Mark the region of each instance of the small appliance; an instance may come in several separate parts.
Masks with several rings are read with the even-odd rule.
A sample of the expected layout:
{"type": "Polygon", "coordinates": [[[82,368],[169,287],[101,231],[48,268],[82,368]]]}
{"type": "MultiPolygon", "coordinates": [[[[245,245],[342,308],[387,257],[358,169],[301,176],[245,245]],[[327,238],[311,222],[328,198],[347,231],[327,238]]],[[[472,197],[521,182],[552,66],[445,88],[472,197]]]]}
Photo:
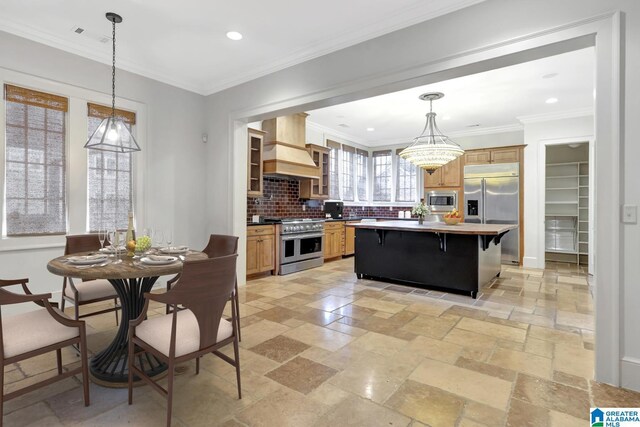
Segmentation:
{"type": "Polygon", "coordinates": [[[324,212],[330,215],[332,219],[343,219],[344,202],[324,202],[324,212]]]}

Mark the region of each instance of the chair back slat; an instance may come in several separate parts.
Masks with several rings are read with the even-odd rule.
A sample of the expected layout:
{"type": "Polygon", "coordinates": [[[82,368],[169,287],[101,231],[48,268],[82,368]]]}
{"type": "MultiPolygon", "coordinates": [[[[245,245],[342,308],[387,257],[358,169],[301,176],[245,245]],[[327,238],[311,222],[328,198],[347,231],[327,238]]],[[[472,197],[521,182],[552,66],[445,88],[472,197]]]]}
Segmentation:
{"type": "Polygon", "coordinates": [[[238,245],[238,237],[234,236],[226,235],[220,235],[212,234],[207,245],[203,251],[210,258],[215,258],[235,254],[237,253],[238,245]]]}
{"type": "Polygon", "coordinates": [[[82,252],[94,251],[100,249],[100,242],[99,238],[97,234],[85,234],[81,235],[70,235],[66,236],[65,255],[82,252]]]}
{"type": "Polygon", "coordinates": [[[217,336],[220,322],[225,307],[235,289],[237,253],[225,256],[185,262],[183,268],[180,280],[166,295],[175,304],[179,304],[192,311],[196,318],[200,329],[200,350],[213,345],[217,342],[217,336]]]}

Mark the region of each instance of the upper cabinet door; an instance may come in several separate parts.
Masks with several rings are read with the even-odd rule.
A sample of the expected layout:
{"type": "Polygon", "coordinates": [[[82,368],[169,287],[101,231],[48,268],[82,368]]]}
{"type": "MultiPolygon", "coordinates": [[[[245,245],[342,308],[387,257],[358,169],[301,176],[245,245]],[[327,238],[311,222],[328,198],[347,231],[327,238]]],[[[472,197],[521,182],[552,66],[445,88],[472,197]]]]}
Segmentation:
{"type": "Polygon", "coordinates": [[[442,177],[441,178],[442,186],[447,187],[459,187],[461,184],[461,164],[463,158],[459,157],[454,160],[448,163],[441,168],[440,167],[442,177]]]}
{"type": "Polygon", "coordinates": [[[483,164],[487,164],[491,163],[491,150],[475,150],[473,151],[468,151],[465,155],[465,165],[483,164]]]}
{"type": "Polygon", "coordinates": [[[265,133],[259,130],[248,128],[248,142],[247,187],[247,195],[251,197],[261,197],[263,193],[263,164],[262,160],[263,142],[265,133]]]}
{"type": "Polygon", "coordinates": [[[511,148],[499,149],[491,149],[491,163],[508,163],[519,162],[520,158],[519,154],[520,152],[520,148],[509,147],[511,148]]]}
{"type": "Polygon", "coordinates": [[[427,188],[439,187],[442,186],[442,167],[437,169],[431,174],[424,172],[424,187],[427,188]]]}

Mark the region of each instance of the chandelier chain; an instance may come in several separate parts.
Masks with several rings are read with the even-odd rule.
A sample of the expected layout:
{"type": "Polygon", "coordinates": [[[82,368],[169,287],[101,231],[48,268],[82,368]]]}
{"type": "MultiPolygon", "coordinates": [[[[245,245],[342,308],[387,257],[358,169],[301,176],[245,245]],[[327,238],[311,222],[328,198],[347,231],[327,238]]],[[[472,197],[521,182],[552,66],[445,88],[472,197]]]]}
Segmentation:
{"type": "Polygon", "coordinates": [[[115,19],[112,22],[112,117],[115,117],[115,79],[116,69],[115,65],[116,59],[116,24],[115,19]]]}

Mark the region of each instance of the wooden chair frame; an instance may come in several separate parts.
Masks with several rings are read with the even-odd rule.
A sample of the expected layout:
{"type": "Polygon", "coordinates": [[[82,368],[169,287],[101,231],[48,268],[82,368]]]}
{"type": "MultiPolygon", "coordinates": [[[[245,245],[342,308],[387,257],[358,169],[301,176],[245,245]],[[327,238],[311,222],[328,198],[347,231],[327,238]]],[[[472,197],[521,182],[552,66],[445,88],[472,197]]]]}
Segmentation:
{"type": "Polygon", "coordinates": [[[84,321],[70,319],[61,315],[57,310],[57,304],[47,301],[52,297],[51,293],[45,294],[32,294],[27,286],[28,279],[19,279],[15,280],[0,280],[0,288],[7,286],[21,285],[25,295],[20,295],[6,290],[0,289],[0,310],[3,305],[31,302],[45,308],[54,320],[65,326],[79,328],[79,336],[71,339],[7,358],[4,355],[4,340],[2,334],[2,319],[0,311],[0,361],[2,366],[2,373],[0,377],[0,386],[3,390],[0,396],[0,427],[2,426],[2,419],[4,402],[20,396],[39,388],[78,374],[82,374],[84,404],[89,407],[90,401],[89,387],[88,360],[86,342],[86,327],[84,321]],[[58,375],[30,385],[4,395],[4,370],[5,366],[46,353],[56,350],[57,366],[58,375]],[[61,348],[76,345],[80,347],[81,359],[81,366],[63,373],[61,348]]]}
{"type": "Polygon", "coordinates": [[[180,281],[168,292],[161,294],[145,293],[146,301],[140,316],[129,323],[128,371],[129,375],[129,405],[133,400],[133,379],[135,375],[142,379],[167,399],[167,427],[171,424],[174,378],[176,365],[196,358],[196,375],[199,374],[199,358],[211,352],[236,368],[238,395],[241,400],[241,386],[237,318],[236,306],[232,303],[232,335],[217,343],[217,333],[224,308],[234,292],[237,253],[228,256],[185,262],[180,281]],[[172,320],[169,355],[167,356],[136,336],[136,328],[146,319],[150,300],[171,306],[172,312],[172,320]],[[179,305],[194,312],[200,328],[200,347],[197,351],[176,357],[176,330],[179,305]],[[167,389],[163,388],[134,364],[135,356],[146,351],[168,364],[168,382],[167,389]],[[234,351],[234,359],[220,352],[220,348],[233,343],[234,351]],[[211,327],[216,318],[215,327],[211,327]]]}
{"type": "MultiPolygon", "coordinates": [[[[83,318],[110,312],[114,312],[116,319],[116,326],[119,322],[118,315],[120,308],[117,297],[110,296],[83,301],[79,301],[79,293],[71,277],[64,277],[60,308],[63,312],[65,308],[65,302],[67,301],[74,306],[74,319],[77,320],[83,318]],[[91,312],[80,315],[79,310],[81,306],[109,300],[114,300],[114,307],[106,309],[91,312]],[[66,289],[68,285],[75,296],[72,298],[66,295],[66,289]]],[[[78,252],[95,251],[100,248],[99,237],[95,234],[86,234],[82,235],[66,235],[67,241],[65,248],[65,255],[78,252]]]]}
{"type": "MultiPolygon", "coordinates": [[[[212,258],[236,254],[238,249],[238,237],[234,236],[211,234],[207,245],[202,252],[207,254],[208,258],[212,258]]],[[[240,314],[238,284],[236,278],[234,293],[231,299],[236,311],[238,315],[237,325],[239,342],[241,339],[240,314]]],[[[179,274],[167,281],[167,291],[171,290],[171,287],[179,280],[180,276],[179,274]]],[[[171,312],[171,308],[167,304],[166,310],[167,315],[171,312]]]]}

